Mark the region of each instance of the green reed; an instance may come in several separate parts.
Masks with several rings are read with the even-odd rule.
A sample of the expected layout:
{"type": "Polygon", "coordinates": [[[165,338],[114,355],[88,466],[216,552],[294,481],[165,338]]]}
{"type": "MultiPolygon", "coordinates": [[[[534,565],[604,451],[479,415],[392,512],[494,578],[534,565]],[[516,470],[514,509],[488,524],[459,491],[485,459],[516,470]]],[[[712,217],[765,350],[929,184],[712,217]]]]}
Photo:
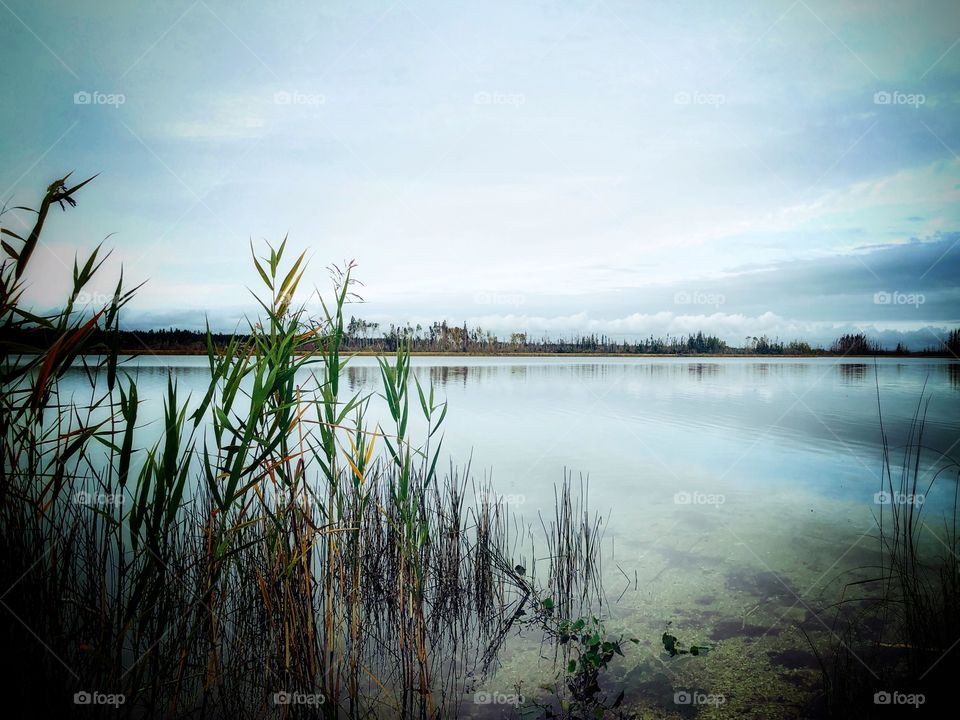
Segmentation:
{"type": "MultiPolygon", "coordinates": [[[[4,226],[0,290],[0,541],[3,549],[1,610],[13,618],[4,627],[3,673],[14,689],[9,703],[23,702],[38,712],[71,714],[77,691],[124,696],[118,714],[142,717],[384,716],[441,718],[457,713],[470,671],[488,669],[517,612],[530,597],[534,579],[514,572],[508,515],[499,502],[469,502],[469,468],[438,471],[446,404],[413,376],[406,347],[380,360],[381,396],[390,415],[383,424],[370,420],[371,393],[344,394],[344,309],[355,297],[354,265],[332,268],[332,292],[315,317],[294,300],[305,275],[305,254],[288,261],[286,240],[258,255],[251,245],[260,312],[244,333],[217,347],[206,331],[209,382],[202,393],[187,398],[170,375],[158,427],[144,419],[144,399],[136,368],[118,353],[119,313],[134,295],[121,278],[109,303],[91,309],[76,304],[107,258],[99,247],[75,266],[65,307],[57,314],[35,315],[22,303],[30,260],[52,205],[71,208],[85,181],[69,188],[64,177],[49,187],[27,238],[4,226]],[[66,395],[61,383],[68,371],[84,373],[83,394],[66,395]],[[425,430],[419,438],[411,429],[417,414],[425,430]]],[[[565,547],[549,545],[563,593],[572,597],[595,585],[594,539],[578,544],[568,507],[556,534],[565,547]],[[588,548],[588,556],[565,562],[563,548],[588,548]]],[[[115,707],[93,705],[83,710],[116,718],[115,707]]]]}

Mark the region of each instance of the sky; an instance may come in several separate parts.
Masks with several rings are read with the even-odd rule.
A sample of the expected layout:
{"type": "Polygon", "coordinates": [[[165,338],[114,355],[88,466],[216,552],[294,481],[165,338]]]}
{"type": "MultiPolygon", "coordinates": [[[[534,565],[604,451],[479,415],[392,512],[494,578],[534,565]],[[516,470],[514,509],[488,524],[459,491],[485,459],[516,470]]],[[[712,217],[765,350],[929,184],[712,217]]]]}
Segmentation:
{"type": "MultiPolygon", "coordinates": [[[[28,297],[38,308],[61,304],[74,259],[102,242],[114,252],[88,293],[92,302],[111,292],[121,268],[128,283],[147,281],[125,313],[125,327],[233,327],[256,309],[248,291],[258,283],[249,250],[288,237],[290,251],[306,250],[311,262],[304,286],[328,289],[328,264],[354,258],[364,300],[348,312],[381,323],[469,322],[497,332],[555,336],[594,332],[623,337],[710,332],[732,342],[759,335],[824,343],[849,330],[922,349],[960,322],[960,5],[955,2],[756,0],[748,2],[422,2],[415,0],[261,3],[209,0],[155,3],[0,0],[0,203],[36,207],[48,182],[71,171],[78,180],[100,173],[77,197],[79,207],[50,215],[31,275],[28,297]]],[[[20,232],[31,218],[11,210],[3,223],[20,232]]]]}

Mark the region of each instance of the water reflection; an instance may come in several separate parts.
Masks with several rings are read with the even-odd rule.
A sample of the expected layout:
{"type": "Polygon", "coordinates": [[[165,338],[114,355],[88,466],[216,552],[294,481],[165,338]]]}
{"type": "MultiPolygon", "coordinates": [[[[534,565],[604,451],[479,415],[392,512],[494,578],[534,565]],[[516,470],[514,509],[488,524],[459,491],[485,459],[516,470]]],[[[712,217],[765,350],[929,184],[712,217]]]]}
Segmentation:
{"type": "MultiPolygon", "coordinates": [[[[431,381],[437,388],[465,387],[504,382],[523,383],[559,380],[568,383],[572,380],[598,385],[609,381],[614,383],[627,376],[670,377],[680,379],[693,374],[697,379],[718,377],[724,370],[721,365],[703,363],[687,364],[654,364],[630,365],[596,362],[579,363],[540,361],[536,363],[515,362],[471,364],[413,365],[411,371],[423,385],[431,381]]],[[[371,365],[351,364],[346,371],[348,387],[352,390],[377,384],[381,381],[379,368],[371,365]]]]}
{"type": "Polygon", "coordinates": [[[721,366],[715,363],[701,363],[693,363],[688,366],[688,374],[695,379],[699,381],[703,380],[705,376],[709,378],[714,378],[719,375],[721,366]]]}
{"type": "Polygon", "coordinates": [[[960,389],[960,362],[952,362],[942,365],[942,368],[948,380],[951,387],[955,390],[960,389]]]}
{"type": "Polygon", "coordinates": [[[753,375],[758,379],[765,380],[770,373],[771,365],[762,362],[760,363],[752,363],[750,367],[753,375]]]}
{"type": "Polygon", "coordinates": [[[861,363],[845,363],[841,362],[836,364],[836,367],[841,379],[844,384],[859,384],[863,383],[871,366],[861,363]]]}
{"type": "MultiPolygon", "coordinates": [[[[827,493],[857,492],[857,482],[874,482],[875,461],[881,454],[877,394],[879,390],[887,438],[894,444],[905,441],[921,391],[932,397],[924,439],[932,447],[946,452],[960,437],[954,405],[960,383],[960,363],[934,359],[886,359],[862,362],[835,359],[717,358],[484,358],[419,356],[412,359],[412,371],[423,386],[434,385],[438,402],[449,401],[444,449],[462,463],[473,457],[484,470],[495,469],[506,491],[525,495],[533,504],[537,491],[547,495],[556,476],[565,468],[599,477],[597,500],[613,503],[640,486],[703,476],[770,483],[790,481],[806,488],[820,484],[827,493]]],[[[183,398],[192,393],[194,404],[204,395],[209,372],[205,358],[141,358],[126,369],[141,382],[141,418],[159,433],[167,376],[172,371],[183,398]]],[[[344,372],[343,395],[372,394],[368,423],[389,417],[380,393],[380,370],[374,357],[353,358],[344,372]]],[[[62,384],[80,393],[87,382],[79,367],[65,377],[62,384]]],[[[306,371],[297,381],[311,385],[306,371]]],[[[411,423],[422,420],[414,412],[411,423]]],[[[705,480],[694,487],[709,487],[705,480]]]]}

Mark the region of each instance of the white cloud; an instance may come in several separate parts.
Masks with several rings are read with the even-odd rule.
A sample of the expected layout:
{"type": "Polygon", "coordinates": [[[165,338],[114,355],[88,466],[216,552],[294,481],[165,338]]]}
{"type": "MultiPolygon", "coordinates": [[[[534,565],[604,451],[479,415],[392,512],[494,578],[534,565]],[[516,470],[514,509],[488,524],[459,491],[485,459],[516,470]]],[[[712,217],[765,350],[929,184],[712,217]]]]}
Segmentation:
{"type": "Polygon", "coordinates": [[[266,92],[231,95],[194,95],[192,99],[183,103],[177,111],[169,114],[159,127],[159,135],[174,140],[197,141],[223,143],[260,137],[268,132],[269,96],[266,92]]]}

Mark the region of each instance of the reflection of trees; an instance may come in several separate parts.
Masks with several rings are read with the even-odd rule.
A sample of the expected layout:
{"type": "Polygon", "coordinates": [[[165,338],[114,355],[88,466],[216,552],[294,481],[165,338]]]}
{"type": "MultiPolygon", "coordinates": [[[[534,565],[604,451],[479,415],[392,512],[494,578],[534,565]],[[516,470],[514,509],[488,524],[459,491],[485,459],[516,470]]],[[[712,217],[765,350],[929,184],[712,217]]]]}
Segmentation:
{"type": "MultiPolygon", "coordinates": [[[[653,379],[679,378],[683,376],[699,381],[716,380],[736,369],[748,372],[758,379],[780,374],[805,375],[815,367],[806,363],[752,362],[730,365],[720,362],[567,362],[508,360],[491,364],[413,366],[412,371],[424,385],[428,380],[439,388],[455,384],[466,386],[468,382],[474,384],[510,380],[532,381],[553,378],[574,379],[586,381],[606,380],[615,381],[619,378],[646,376],[653,379]]],[[[351,391],[380,383],[379,370],[376,366],[351,365],[346,369],[346,378],[351,391]]],[[[872,366],[866,363],[837,362],[834,366],[842,382],[852,384],[866,382],[872,366]]],[[[960,362],[937,364],[952,388],[960,390],[960,362]]],[[[141,368],[140,373],[166,377],[166,368],[141,368]]],[[[178,372],[206,373],[205,368],[178,368],[178,372]]],[[[897,366],[897,372],[904,370],[903,366],[897,366]]]]}
{"type": "Polygon", "coordinates": [[[836,367],[844,383],[857,384],[862,383],[866,377],[869,367],[868,365],[860,363],[837,363],[836,367]]]}
{"type": "Polygon", "coordinates": [[[960,363],[956,362],[951,363],[947,363],[942,366],[945,373],[952,388],[956,389],[960,389],[960,363]]]}
{"type": "Polygon", "coordinates": [[[720,365],[716,363],[693,363],[686,366],[689,375],[696,378],[698,381],[703,380],[704,376],[711,378],[718,376],[720,372],[720,365]]]}
{"type": "MultiPolygon", "coordinates": [[[[632,374],[640,372],[650,375],[661,375],[667,373],[687,373],[686,365],[643,364],[631,365],[590,361],[573,363],[558,363],[551,361],[523,361],[510,360],[504,362],[461,365],[444,364],[424,365],[414,365],[410,370],[424,386],[429,382],[440,388],[453,385],[479,384],[501,380],[533,380],[555,378],[570,380],[572,376],[578,380],[591,381],[613,379],[629,371],[632,374]]],[[[380,381],[380,371],[377,366],[361,365],[347,366],[345,373],[349,388],[354,391],[360,388],[377,386],[380,381]]],[[[717,372],[713,369],[704,372],[717,372]]]]}

